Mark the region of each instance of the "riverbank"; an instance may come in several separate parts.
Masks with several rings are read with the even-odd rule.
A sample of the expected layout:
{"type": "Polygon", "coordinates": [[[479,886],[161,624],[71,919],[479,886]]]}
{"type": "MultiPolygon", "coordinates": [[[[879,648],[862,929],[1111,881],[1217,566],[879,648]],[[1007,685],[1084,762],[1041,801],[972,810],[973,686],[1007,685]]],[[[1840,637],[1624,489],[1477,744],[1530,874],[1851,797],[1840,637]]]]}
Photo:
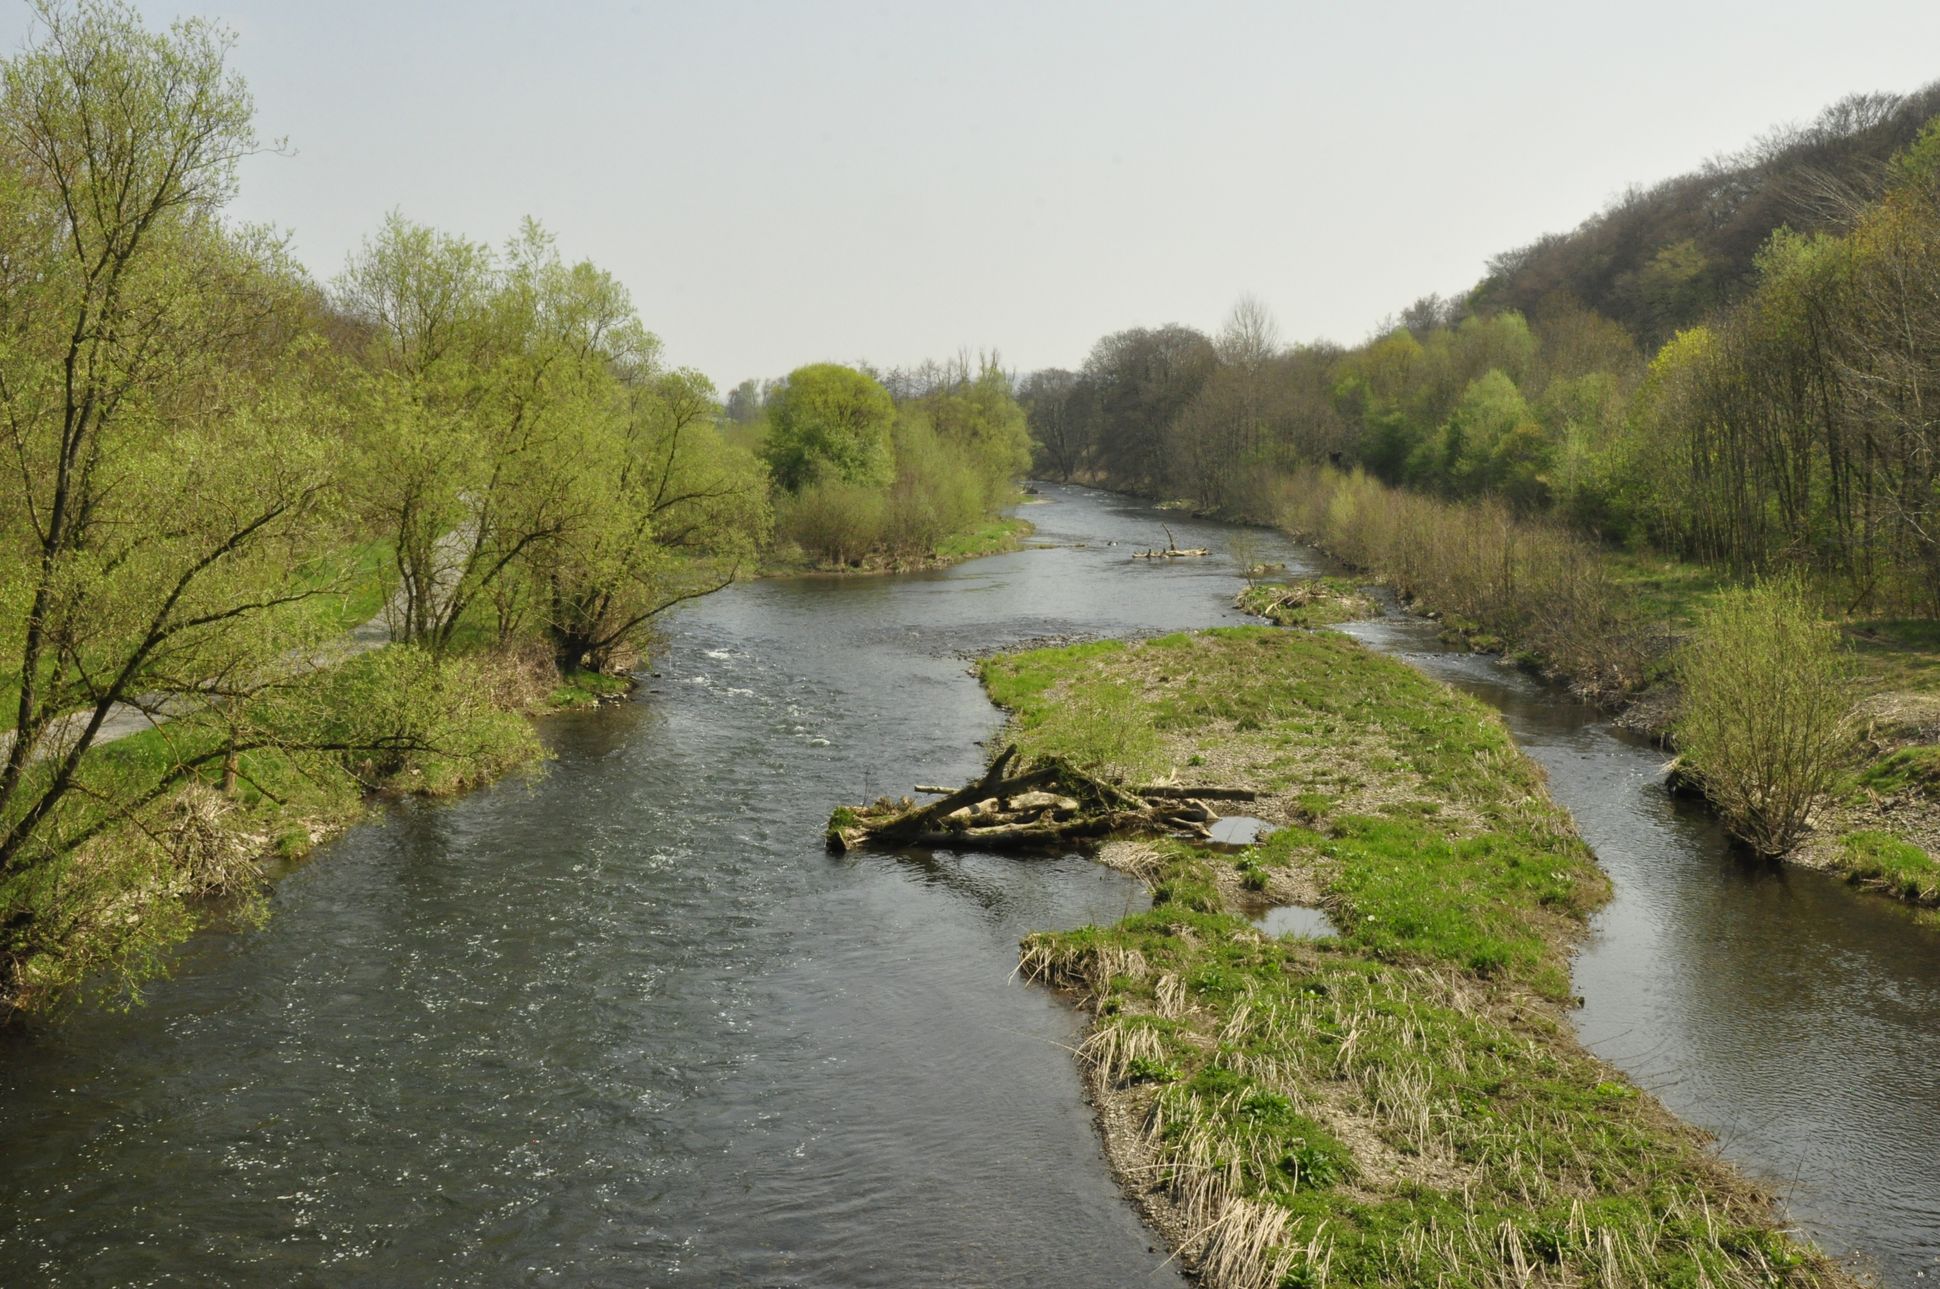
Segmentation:
{"type": "MultiPolygon", "coordinates": [[[[497,643],[489,623],[467,623],[457,652],[446,658],[388,645],[380,548],[372,545],[345,564],[343,595],[318,597],[332,612],[311,634],[346,631],[344,645],[302,656],[302,682],[221,711],[180,704],[161,713],[129,709],[124,728],[100,739],[79,764],[87,804],[66,823],[44,870],[0,884],[0,1016],[58,1009],[74,999],[107,1004],[140,997],[141,985],[166,973],[172,948],[210,921],[257,926],[267,915],[267,870],[295,862],[360,819],[372,801],[403,796],[446,797],[488,783],[543,759],[528,718],[615,701],[634,687],[630,678],[580,670],[563,675],[539,642],[497,643]]],[[[942,541],[922,560],[872,560],[839,573],[932,570],[1020,547],[1033,526],[1015,516],[997,516],[942,541]]],[[[784,561],[766,570],[771,576],[836,572],[784,561]]]]}
{"type": "Polygon", "coordinates": [[[83,758],[80,773],[100,802],[68,827],[86,835],[36,883],[11,882],[3,892],[12,925],[0,957],[0,1017],[59,1009],[76,1001],[112,1004],[139,998],[142,985],[166,974],[172,948],[205,924],[260,925],[266,917],[269,879],[356,823],[383,799],[449,797],[537,765],[545,756],[531,722],[540,716],[612,702],[633,689],[631,679],[581,671],[562,675],[541,649],[488,649],[441,661],[399,646],[350,656],[300,690],[270,693],[239,712],[199,711],[97,746],[83,758]],[[395,733],[386,739],[336,738],[334,732],[376,718],[395,733]],[[242,727],[247,750],[226,756],[242,727]],[[182,765],[197,767],[183,782],[173,780],[182,765]]]}
{"type": "Polygon", "coordinates": [[[872,551],[850,560],[837,562],[817,558],[796,547],[784,550],[771,550],[761,564],[760,577],[779,577],[813,575],[843,576],[903,573],[942,569],[973,559],[1018,550],[1035,529],[1029,521],[1017,516],[997,516],[976,527],[941,540],[927,553],[918,555],[898,554],[872,551]]]}
{"type": "Polygon", "coordinates": [[[1334,634],[1250,628],[1000,655],[982,667],[990,695],[1012,712],[1011,734],[1024,756],[1063,755],[1095,772],[1147,783],[1170,774],[1260,792],[1254,811],[1279,831],[1235,855],[1173,842],[1106,847],[1105,858],[1151,883],[1154,909],[1111,926],[1029,937],[1022,952],[1026,973],[1078,995],[1095,1020],[1082,1049],[1114,1168],[1184,1259],[1214,1285],[1590,1282],[1839,1285],[1852,1281],[1784,1232],[1769,1197],[1716,1159],[1704,1138],[1578,1044],[1567,1022],[1569,953],[1609,886],[1494,715],[1413,671],[1334,634]],[[1271,936],[1252,922],[1264,902],[1316,904],[1339,930],[1321,938],[1271,936]]]}
{"type": "MultiPolygon", "coordinates": [[[[1290,535],[1390,586],[1411,610],[1442,622],[1449,638],[1477,651],[1509,656],[1612,712],[1620,723],[1671,747],[1681,700],[1674,678],[1674,657],[1703,611],[1731,588],[1728,580],[1707,569],[1658,558],[1611,551],[1552,527],[1523,523],[1498,504],[1447,502],[1384,486],[1363,476],[1315,468],[1285,482],[1278,525],[1290,535]]],[[[1855,716],[1862,735],[1845,777],[1816,814],[1811,833],[1784,859],[1830,872],[1885,895],[1930,907],[1940,904],[1940,682],[1940,624],[1868,618],[1838,623],[1853,664],[1858,694],[1855,716]]]]}

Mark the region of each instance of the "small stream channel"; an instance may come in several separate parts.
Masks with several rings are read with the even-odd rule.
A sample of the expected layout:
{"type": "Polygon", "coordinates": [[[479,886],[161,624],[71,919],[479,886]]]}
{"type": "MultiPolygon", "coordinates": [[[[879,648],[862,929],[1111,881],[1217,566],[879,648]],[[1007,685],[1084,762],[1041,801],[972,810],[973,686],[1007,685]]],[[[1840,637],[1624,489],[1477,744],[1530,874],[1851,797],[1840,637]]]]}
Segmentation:
{"type": "MultiPolygon", "coordinates": [[[[1037,640],[1238,623],[1228,529],[1165,516],[1182,545],[1213,545],[1216,557],[1157,566],[1127,556],[1162,536],[1155,511],[1106,493],[1054,488],[1028,512],[1048,546],[919,576],[758,582],[701,601],[672,625],[658,676],[628,706],[549,722],[550,772],[447,803],[402,805],[338,840],[278,884],[267,928],[197,937],[142,1008],[0,1033],[0,1285],[1179,1285],[1182,1280],[1108,1177],[1069,1051],[1080,1022],[1064,1003],[1011,977],[1026,932],[1115,919],[1146,903],[1141,887],[1078,856],[1028,862],[981,855],[824,855],[818,832],[833,802],[972,774],[1000,721],[967,671],[967,654],[1037,640]]],[[[1789,1195],[1793,1212],[1833,1250],[1862,1249],[1899,1285],[1940,1268],[1940,938],[1895,907],[1809,875],[1752,868],[1731,857],[1713,824],[1655,787],[1658,756],[1526,676],[1438,646],[1429,625],[1393,615],[1353,630],[1499,706],[1611,871],[1619,892],[1577,968],[1585,1038],[1789,1195]]],[[[1254,533],[1261,554],[1316,570],[1317,556],[1254,533]]]]}
{"type": "Polygon", "coordinates": [[[1574,1018],[1580,1038],[1682,1117],[1717,1134],[1723,1153],[1781,1193],[1790,1214],[1830,1252],[1859,1255],[1877,1267],[1885,1284],[1907,1286],[1940,1278],[1940,930],[1917,923],[1911,909],[1817,872],[1759,862],[1734,849],[1708,809],[1663,790],[1664,752],[1517,668],[1441,644],[1433,622],[1392,613],[1346,630],[1498,708],[1522,749],[1546,769],[1551,795],[1569,809],[1616,888],[1574,966],[1575,987],[1585,1002],[1574,1018]]]}

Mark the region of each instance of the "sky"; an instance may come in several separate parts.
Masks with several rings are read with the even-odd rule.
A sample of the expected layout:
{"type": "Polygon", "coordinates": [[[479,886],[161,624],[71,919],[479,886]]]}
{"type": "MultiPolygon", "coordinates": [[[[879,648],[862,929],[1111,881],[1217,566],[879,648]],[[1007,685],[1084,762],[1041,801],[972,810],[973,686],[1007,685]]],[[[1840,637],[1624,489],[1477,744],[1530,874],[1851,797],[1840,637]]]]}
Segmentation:
{"type": "MultiPolygon", "coordinates": [[[[191,13],[220,20],[238,36],[232,60],[254,92],[259,130],[289,148],[247,161],[233,216],[285,229],[301,262],[326,281],[390,210],[476,240],[501,244],[529,214],[551,229],[568,258],[591,260],[623,280],[672,363],[700,368],[722,388],[828,359],[893,366],[994,349],[1013,370],[1076,365],[1106,332],[1176,322],[1213,331],[1243,293],[1264,301],[1287,339],[1356,342],[1420,295],[1466,291],[1492,255],[1579,223],[1631,184],[1666,179],[1857,91],[1909,91],[1940,77],[1940,3],[1930,0],[1574,3],[1193,3],[928,2],[437,3],[406,0],[137,0],[152,25],[191,13]]],[[[16,0],[0,24],[5,49],[28,39],[29,10],[16,0]]]]}

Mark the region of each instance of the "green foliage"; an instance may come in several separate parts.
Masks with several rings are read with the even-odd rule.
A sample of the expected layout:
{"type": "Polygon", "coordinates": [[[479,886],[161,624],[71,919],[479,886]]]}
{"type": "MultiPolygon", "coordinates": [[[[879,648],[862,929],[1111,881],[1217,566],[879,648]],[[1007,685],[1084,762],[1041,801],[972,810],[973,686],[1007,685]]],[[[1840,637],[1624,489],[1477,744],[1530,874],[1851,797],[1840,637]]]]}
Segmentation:
{"type": "Polygon", "coordinates": [[[860,566],[863,558],[882,543],[888,512],[888,497],[880,490],[861,484],[829,480],[809,484],[777,504],[777,531],[826,564],[836,566],[860,566]]]}
{"type": "MultiPolygon", "coordinates": [[[[966,371],[916,402],[919,412],[929,421],[941,441],[955,446],[976,472],[987,505],[1007,496],[1017,479],[1029,469],[1032,457],[1031,442],[1025,415],[1012,393],[1008,377],[998,366],[987,362],[973,378],[966,371]]],[[[899,462],[903,449],[900,441],[897,447],[899,462]]]]}
{"type": "Polygon", "coordinates": [[[897,416],[893,436],[897,475],[889,491],[880,540],[889,550],[903,553],[932,552],[947,539],[980,526],[989,511],[992,493],[975,454],[975,441],[955,438],[934,427],[926,408],[906,408],[897,416]]]}
{"type": "Polygon", "coordinates": [[[1678,660],[1677,675],[1684,692],[1684,708],[1675,728],[1680,749],[1734,833],[1762,855],[1781,855],[1797,843],[1814,811],[1829,795],[1853,746],[1851,661],[1797,578],[1783,578],[1723,596],[1700,614],[1697,635],[1678,660]]]}
{"type": "MultiPolygon", "coordinates": [[[[887,423],[888,478],[853,478],[833,469],[809,470],[790,432],[771,431],[764,450],[777,469],[777,481],[802,480],[777,506],[777,533],[824,567],[895,566],[966,557],[1005,547],[1010,525],[994,514],[1013,499],[1016,478],[1029,464],[1029,441],[1022,410],[1010,393],[1008,377],[988,362],[973,377],[966,363],[946,368],[927,367],[917,376],[891,374],[898,387],[925,380],[928,388],[905,397],[887,423]]],[[[857,381],[871,378],[850,372],[857,381]]]]}
{"type": "Polygon", "coordinates": [[[1325,469],[1299,472],[1287,493],[1280,520],[1289,531],[1362,568],[1379,571],[1404,597],[1452,622],[1467,623],[1479,648],[1484,636],[1517,643],[1587,692],[1615,697],[1633,693],[1648,680],[1650,656],[1630,589],[1619,580],[1605,554],[1583,539],[1546,523],[1520,518],[1495,502],[1456,504],[1390,488],[1358,472],[1349,476],[1325,469]]]}
{"type": "Polygon", "coordinates": [[[44,37],[0,68],[0,130],[9,159],[0,183],[0,261],[7,263],[7,336],[0,348],[0,405],[10,430],[10,465],[0,482],[0,672],[10,677],[14,732],[0,758],[0,879],[57,863],[72,796],[84,789],[96,726],[74,711],[105,717],[117,701],[146,693],[196,702],[212,676],[243,690],[276,673],[279,655],[315,641],[327,618],[305,610],[329,592],[325,582],[289,576],[291,567],[333,544],[332,409],[318,376],[318,342],[306,332],[304,283],[280,245],[259,232],[228,229],[220,216],[241,158],[257,148],[246,89],[225,67],[227,35],[201,21],[153,34],[125,7],[85,4],[40,11],[44,37]]]}
{"type": "Polygon", "coordinates": [[[1920,847],[1878,831],[1861,829],[1839,838],[1835,859],[1838,868],[1853,880],[1882,888],[1902,899],[1928,905],[1940,904],[1940,861],[1920,847]]]}
{"type": "MultiPolygon", "coordinates": [[[[306,808],[331,816],[365,790],[449,791],[535,754],[519,710],[552,688],[549,653],[570,665],[619,666],[637,657],[656,613],[737,577],[769,537],[768,475],[754,453],[716,432],[713,388],[695,372],[665,370],[623,287],[589,262],[569,263],[535,223],[495,250],[391,215],[323,293],[273,236],[226,218],[241,159],[261,149],[246,88],[226,66],[229,33],[196,19],[154,33],[124,4],[78,0],[39,5],[33,42],[0,67],[0,237],[8,320],[0,350],[0,403],[13,445],[0,495],[0,862],[1,986],[44,995],[100,968],[109,982],[141,976],[199,916],[189,902],[221,884],[164,842],[191,804],[207,837],[241,836],[231,815],[266,822],[266,847],[300,849],[306,808]],[[409,647],[342,660],[334,638],[382,612],[409,647]],[[158,734],[120,739],[131,699],[172,719],[158,734]],[[214,813],[196,804],[211,777],[223,787],[214,813]]],[[[253,872],[254,852],[219,867],[253,872]]]]}
{"type": "Polygon", "coordinates": [[[1940,184],[1940,116],[1927,122],[1915,140],[1892,159],[1889,169],[1890,182],[1899,190],[1915,194],[1930,191],[1940,184]]]}
{"type": "Polygon", "coordinates": [[[765,451],[777,485],[793,493],[821,482],[877,489],[885,488],[894,477],[895,463],[890,437],[895,411],[890,395],[876,380],[849,367],[825,363],[802,367],[791,373],[769,408],[770,428],[765,451]]]}
{"type": "Polygon", "coordinates": [[[524,560],[538,592],[539,611],[563,666],[603,669],[629,665],[643,649],[653,619],[676,604],[720,588],[751,569],[773,526],[766,467],[752,451],[721,434],[712,423],[712,385],[689,369],[667,372],[637,368],[626,372],[613,393],[611,429],[591,446],[574,485],[582,497],[575,521],[556,541],[535,545],[524,560]]]}
{"type": "Polygon", "coordinates": [[[1930,414],[1931,390],[1940,386],[1940,181],[1940,85],[1899,101],[1842,102],[1806,131],[1769,140],[1720,171],[1632,195],[1567,237],[1549,238],[1503,257],[1465,301],[1419,300],[1396,326],[1351,350],[1320,344],[1279,351],[1268,329],[1231,326],[1216,344],[1179,328],[1122,331],[1101,339],[1083,373],[1047,373],[1027,384],[1040,456],[1059,477],[1097,480],[1155,498],[1189,496],[1202,511],[1266,518],[1298,488],[1299,467],[1324,462],[1446,497],[1499,499],[1519,516],[1555,515],[1593,538],[1715,565],[1740,582],[1786,568],[1802,568],[1857,612],[1940,617],[1940,435],[1930,414]],[[1851,201],[1800,204],[1790,181],[1844,156],[1851,201]]]}

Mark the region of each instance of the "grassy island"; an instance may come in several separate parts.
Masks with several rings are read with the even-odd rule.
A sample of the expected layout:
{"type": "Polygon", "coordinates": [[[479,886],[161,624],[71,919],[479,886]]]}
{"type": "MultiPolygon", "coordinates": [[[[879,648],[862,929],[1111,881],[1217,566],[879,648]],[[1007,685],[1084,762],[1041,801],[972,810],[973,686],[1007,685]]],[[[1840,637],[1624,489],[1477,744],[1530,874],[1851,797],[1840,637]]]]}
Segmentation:
{"type": "Polygon", "coordinates": [[[1570,951],[1609,884],[1493,712],[1337,634],[1246,628],[1023,652],[988,660],[982,672],[1023,759],[1058,757],[1124,784],[1178,778],[1258,791],[1250,810],[1277,830],[1238,852],[1176,841],[1110,842],[1100,857],[1149,881],[1154,906],[1115,925],[1033,935],[1022,946],[1025,973],[1079,997],[1095,1019],[1081,1050],[1115,1169],[1185,1260],[1212,1285],[1843,1285],[1851,1281],[1821,1254],[1785,1232],[1770,1197],[1718,1159],[1708,1140],[1579,1044],[1568,1021],[1570,951]],[[1272,936],[1254,923],[1269,904],[1317,905],[1337,930],[1322,936],[1272,936]]]}

